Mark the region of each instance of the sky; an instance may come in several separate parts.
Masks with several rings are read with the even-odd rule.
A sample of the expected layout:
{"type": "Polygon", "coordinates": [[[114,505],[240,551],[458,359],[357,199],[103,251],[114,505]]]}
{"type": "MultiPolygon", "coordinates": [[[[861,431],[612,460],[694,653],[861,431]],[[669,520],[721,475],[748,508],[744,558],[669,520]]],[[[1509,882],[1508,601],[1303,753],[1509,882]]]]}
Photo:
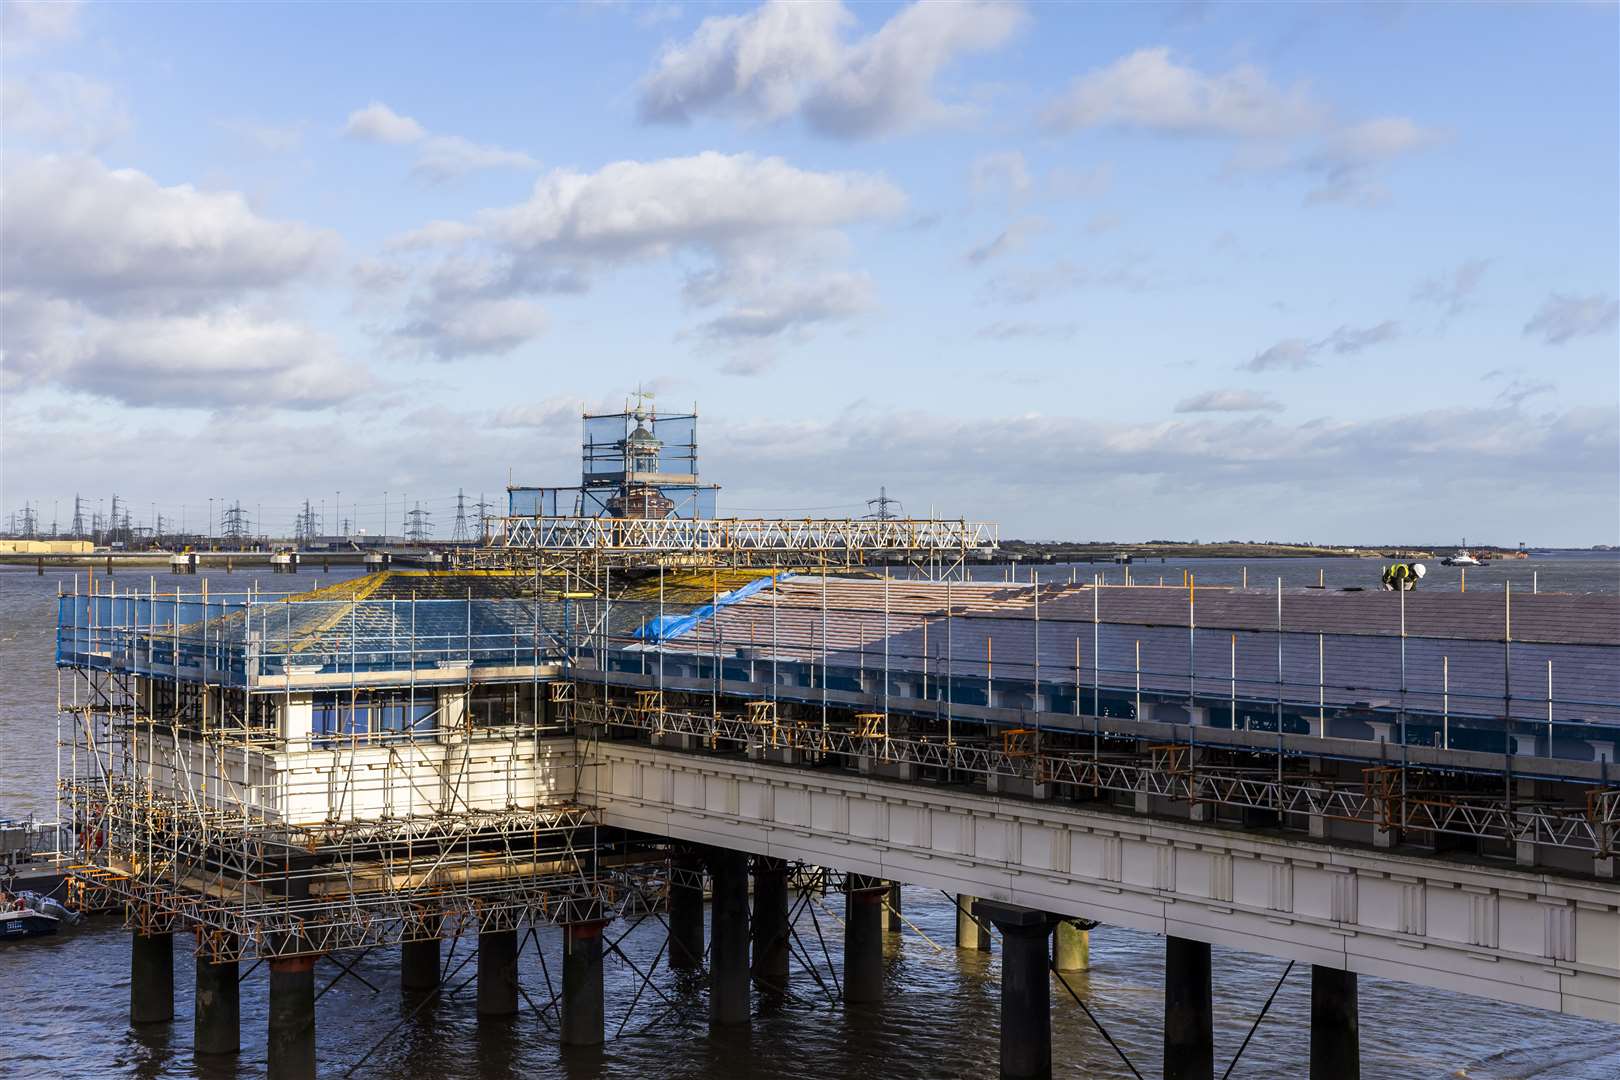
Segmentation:
{"type": "Polygon", "coordinates": [[[852,516],[883,488],[910,513],[998,521],[1004,539],[1426,541],[1578,546],[1620,542],[1620,32],[1616,4],[864,4],[294,5],[5,3],[0,171],[0,513],[34,505],[45,528],[119,495],[138,520],[217,526],[220,505],[237,500],[259,528],[284,533],[307,498],[329,525],[392,532],[418,502],[446,537],[459,491],[498,502],[507,483],[577,483],[581,412],[617,409],[639,388],[663,411],[698,410],[701,465],[726,516],[852,516]]]}

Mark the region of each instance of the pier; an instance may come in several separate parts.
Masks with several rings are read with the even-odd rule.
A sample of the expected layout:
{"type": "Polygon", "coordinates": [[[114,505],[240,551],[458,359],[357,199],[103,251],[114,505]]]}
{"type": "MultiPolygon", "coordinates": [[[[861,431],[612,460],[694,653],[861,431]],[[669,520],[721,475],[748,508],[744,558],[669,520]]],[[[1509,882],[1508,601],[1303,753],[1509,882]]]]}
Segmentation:
{"type": "MultiPolygon", "coordinates": [[[[478,1014],[492,1024],[530,1007],[554,1019],[560,1045],[593,1047],[609,1038],[602,975],[617,921],[654,911],[667,923],[666,966],[706,973],[713,1032],[744,1030],[766,998],[785,1008],[807,982],[850,1011],[884,1000],[883,940],[904,923],[907,886],[954,897],[957,949],[1001,952],[1001,1075],[1050,1076],[1052,998],[1084,1000],[1067,976],[1089,967],[1087,934],[1100,925],[1146,930],[1165,939],[1164,1076],[1211,1077],[1215,1009],[1212,987],[1212,945],[1283,959],[1311,981],[1310,1038],[1297,1070],[1320,1080],[1359,1076],[1357,977],[1363,974],[1620,1023],[1620,890],[1614,860],[1620,820],[1620,598],[1380,592],[965,581],[965,563],[996,535],[992,525],[964,520],[776,522],[601,516],[564,523],[532,489],[514,488],[512,511],[489,542],[446,570],[387,569],[322,588],[132,591],[104,582],[60,597],[57,635],[75,888],[84,905],[123,908],[131,931],[131,1023],[172,1023],[175,942],[195,943],[198,1055],[237,1051],[241,963],[265,961],[271,1076],[313,1076],[323,1035],[313,976],[316,960],[397,948],[401,987],[428,995],[441,985],[440,942],[470,953],[478,1014]],[[793,911],[826,893],[843,894],[843,970],[818,969],[793,939],[793,911]],[[560,935],[565,958],[551,1002],[527,1002],[515,972],[539,933],[560,935]]],[[[694,468],[639,469],[657,425],[627,412],[615,444],[626,459],[601,499],[649,506],[703,492],[694,468]]]]}

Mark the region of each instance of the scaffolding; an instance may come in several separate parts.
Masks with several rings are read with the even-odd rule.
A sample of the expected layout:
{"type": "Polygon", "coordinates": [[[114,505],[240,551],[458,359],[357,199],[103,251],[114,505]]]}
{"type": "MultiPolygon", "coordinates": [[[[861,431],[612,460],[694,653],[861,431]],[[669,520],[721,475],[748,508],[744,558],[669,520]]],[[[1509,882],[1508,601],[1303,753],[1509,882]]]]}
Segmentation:
{"type": "Polygon", "coordinates": [[[516,926],[583,923],[609,916],[620,897],[597,869],[598,816],[572,732],[551,706],[551,682],[565,653],[543,614],[556,609],[521,579],[387,573],[299,596],[172,592],[76,591],[59,597],[59,791],[72,839],[72,879],[86,907],[123,906],[129,925],[146,934],[194,929],[199,953],[215,960],[308,955],[516,926]]]}
{"type": "Polygon", "coordinates": [[[848,770],[902,781],[974,785],[996,793],[1117,804],[1126,809],[1281,828],[1375,844],[1400,835],[1439,847],[1463,842],[1481,854],[1541,858],[1579,871],[1583,859],[1612,860],[1620,835],[1620,791],[1611,763],[1620,738],[1620,642],[1613,599],[1550,595],[1520,600],[1514,624],[1502,617],[1509,600],[1429,596],[1420,604],[1398,594],[1264,593],[1151,586],[977,583],[776,572],[739,587],[736,578],[657,572],[656,579],[578,602],[591,633],[572,641],[566,670],[573,685],[566,710],[577,727],[675,749],[738,754],[781,764],[848,770]]]}

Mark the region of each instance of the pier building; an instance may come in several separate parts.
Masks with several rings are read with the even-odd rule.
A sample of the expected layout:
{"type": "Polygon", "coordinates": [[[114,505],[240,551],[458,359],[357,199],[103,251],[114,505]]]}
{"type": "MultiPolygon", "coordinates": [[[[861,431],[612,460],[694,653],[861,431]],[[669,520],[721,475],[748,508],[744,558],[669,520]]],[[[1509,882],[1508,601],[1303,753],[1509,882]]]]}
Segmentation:
{"type": "Polygon", "coordinates": [[[667,913],[669,966],[707,969],[714,1026],[749,1024],[754,998],[821,975],[792,941],[797,897],[828,885],[847,894],[844,970],[828,982],[850,1009],[883,997],[882,924],[902,885],[941,889],[958,898],[958,947],[1001,949],[1003,1075],[1049,1076],[1051,994],[1067,995],[1093,924],[1129,926],[1166,937],[1165,1076],[1212,1076],[1211,944],[1280,957],[1310,969],[1312,1045],[1300,1068],[1320,1080],[1358,1075],[1357,974],[1374,975],[1620,1022],[1620,886],[1614,878],[1620,811],[1620,599],[1590,596],[1340,592],[1061,581],[967,582],[964,562],[995,539],[995,526],[964,520],[773,521],[714,518],[703,504],[692,429],[689,465],[657,460],[684,439],[642,407],[613,418],[614,439],[597,439],[586,417],[585,474],[571,506],[540,489],[516,488],[489,541],[449,571],[385,571],[309,593],[134,592],[98,580],[61,598],[56,660],[63,670],[61,788],[82,899],[122,906],[132,933],[132,1022],[171,1020],[174,937],[197,949],[197,1052],[226,1054],[238,1048],[237,965],[252,956],[269,967],[271,1074],[312,1075],[316,1058],[315,959],[397,946],[402,986],[428,993],[446,976],[441,942],[475,943],[478,1012],[492,1017],[532,1006],[568,1045],[603,1041],[605,925],[652,904],[667,913]],[[518,972],[537,931],[564,935],[562,985],[543,1002],[525,1001],[518,972]],[[594,485],[591,455],[606,441],[619,466],[594,485]]]}

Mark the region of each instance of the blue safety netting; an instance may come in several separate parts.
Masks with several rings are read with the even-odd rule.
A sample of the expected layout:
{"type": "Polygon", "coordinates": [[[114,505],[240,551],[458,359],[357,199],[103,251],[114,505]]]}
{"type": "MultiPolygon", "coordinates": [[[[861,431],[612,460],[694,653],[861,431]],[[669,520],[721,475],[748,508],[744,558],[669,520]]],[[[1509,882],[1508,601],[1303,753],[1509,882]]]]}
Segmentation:
{"type": "Polygon", "coordinates": [[[636,638],[652,643],[661,643],[681,637],[722,609],[749,597],[780,580],[785,580],[793,575],[785,574],[763,576],[740,588],[720,596],[716,601],[700,606],[685,614],[659,616],[650,620],[633,634],[636,638]]]}

